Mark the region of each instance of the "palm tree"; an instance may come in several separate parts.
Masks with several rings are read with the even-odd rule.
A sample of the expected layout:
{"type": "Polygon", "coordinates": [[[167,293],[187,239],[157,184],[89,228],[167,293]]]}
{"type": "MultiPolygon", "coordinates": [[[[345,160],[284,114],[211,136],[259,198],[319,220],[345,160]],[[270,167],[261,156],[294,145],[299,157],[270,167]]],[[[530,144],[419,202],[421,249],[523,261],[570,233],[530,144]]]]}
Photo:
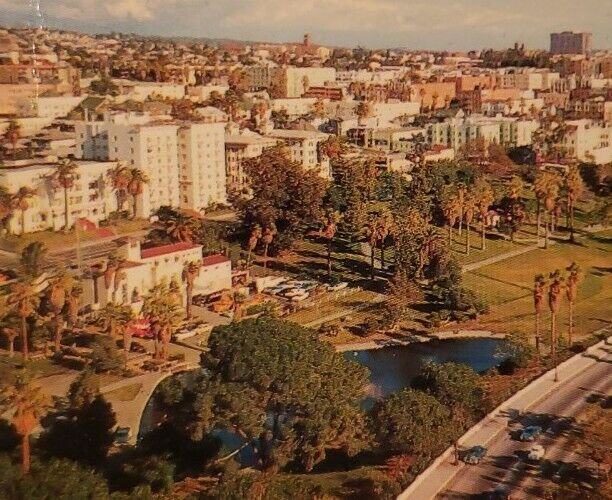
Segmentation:
{"type": "Polygon", "coordinates": [[[12,204],[14,208],[20,210],[21,214],[21,234],[25,234],[25,214],[27,210],[30,206],[30,200],[35,196],[36,192],[34,189],[24,186],[23,185],[12,197],[12,204]]]}
{"type": "Polygon", "coordinates": [[[21,128],[19,124],[14,120],[10,120],[8,127],[5,132],[4,136],[7,141],[11,143],[13,152],[13,159],[16,159],[17,143],[21,135],[21,128]]]}
{"type": "Polygon", "coordinates": [[[379,235],[376,224],[376,220],[372,220],[363,227],[362,231],[367,242],[370,248],[370,277],[373,282],[375,278],[375,251],[378,240],[379,235]]]}
{"type": "Polygon", "coordinates": [[[566,269],[569,273],[567,279],[565,291],[566,291],[566,297],[568,301],[569,317],[568,340],[569,347],[571,347],[573,338],[574,324],[574,306],[577,298],[578,288],[581,278],[581,270],[577,263],[573,262],[566,269]]]}
{"type": "Polygon", "coordinates": [[[64,192],[64,215],[65,217],[64,232],[68,232],[70,228],[69,196],[68,195],[69,191],[74,185],[77,175],[78,165],[73,161],[68,159],[64,159],[57,164],[56,168],[51,177],[53,188],[62,188],[64,192]]]}
{"type": "Polygon", "coordinates": [[[357,106],[355,112],[358,118],[358,124],[363,126],[363,120],[371,116],[372,114],[372,104],[368,101],[360,101],[357,106]]]}
{"type": "Polygon", "coordinates": [[[264,229],[262,237],[262,241],[264,244],[264,260],[263,267],[265,271],[267,265],[269,245],[272,243],[274,237],[277,233],[276,226],[272,223],[264,229]]]}
{"type": "Polygon", "coordinates": [[[39,241],[34,241],[26,246],[22,251],[20,262],[25,274],[30,277],[36,277],[41,274],[42,268],[47,252],[45,244],[39,241]]]}
{"type": "Polygon", "coordinates": [[[60,275],[51,282],[47,290],[47,300],[51,311],[52,317],[51,321],[54,334],[54,348],[56,354],[60,352],[61,346],[61,340],[64,320],[62,315],[66,301],[67,290],[66,289],[64,277],[60,275]]]}
{"type": "Polygon", "coordinates": [[[130,179],[127,186],[127,190],[133,199],[133,218],[135,218],[137,214],[137,204],[138,196],[142,195],[144,189],[144,185],[149,183],[149,179],[147,175],[141,170],[137,168],[133,168],[129,170],[130,179]]]}
{"type": "Polygon", "coordinates": [[[15,208],[12,203],[10,194],[4,186],[0,186],[0,228],[2,227],[8,231],[7,222],[13,214],[15,208]]]}
{"type": "Polygon", "coordinates": [[[459,223],[458,232],[461,237],[462,231],[462,227],[464,215],[464,205],[466,193],[466,187],[464,183],[459,183],[457,188],[456,197],[456,201],[459,212],[458,217],[458,221],[459,223]]]}
{"type": "Polygon", "coordinates": [[[471,230],[470,226],[473,220],[477,207],[477,201],[471,193],[468,193],[464,200],[464,216],[466,224],[466,255],[470,255],[470,234],[471,230]]]}
{"type": "Polygon", "coordinates": [[[545,244],[544,248],[548,249],[549,241],[549,235],[552,229],[552,223],[553,215],[556,205],[560,186],[558,176],[554,175],[550,177],[550,180],[546,186],[546,190],[544,196],[544,206],[547,217],[545,223],[545,244]]]}
{"type": "Polygon", "coordinates": [[[27,319],[34,314],[38,307],[40,301],[39,296],[41,292],[41,285],[33,281],[18,281],[11,286],[7,301],[20,320],[20,330],[22,353],[24,361],[29,360],[28,331],[27,319]]]}
{"type": "Polygon", "coordinates": [[[442,209],[446,220],[448,224],[449,249],[452,250],[452,230],[457,221],[460,215],[460,205],[458,197],[455,195],[445,197],[442,201],[442,209]]]}
{"type": "Polygon", "coordinates": [[[155,358],[158,359],[166,360],[168,355],[168,345],[171,338],[173,329],[179,324],[182,319],[183,315],[181,311],[180,303],[175,294],[171,293],[170,287],[165,284],[160,284],[153,287],[145,298],[141,314],[150,319],[153,331],[155,335],[155,358]]]}
{"type": "Polygon", "coordinates": [[[556,365],[557,338],[556,325],[556,318],[560,307],[561,299],[561,295],[563,284],[563,278],[559,270],[555,270],[549,277],[550,278],[548,296],[549,308],[551,312],[551,353],[555,367],[556,365]]]}
{"type": "Polygon", "coordinates": [[[376,226],[378,234],[378,239],[380,243],[381,249],[381,269],[384,270],[385,266],[385,252],[386,240],[391,233],[393,225],[393,219],[391,213],[387,211],[384,211],[377,216],[376,222],[376,226]]]}
{"type": "Polygon", "coordinates": [[[513,200],[518,200],[521,196],[523,192],[524,188],[524,182],[520,177],[516,176],[512,176],[508,184],[508,196],[513,200]]]}
{"type": "Polygon", "coordinates": [[[110,179],[112,188],[115,192],[117,197],[117,207],[118,211],[122,211],[128,194],[128,188],[130,181],[130,171],[122,162],[118,162],[116,167],[110,170],[108,174],[110,179]]]}
{"type": "Polygon", "coordinates": [[[322,232],[322,236],[327,240],[327,264],[328,278],[331,278],[332,272],[332,258],[333,240],[337,231],[337,227],[338,215],[333,212],[329,212],[327,219],[326,224],[322,232]]]}
{"type": "Polygon", "coordinates": [[[252,228],[247,244],[248,253],[247,254],[247,269],[250,268],[252,252],[254,251],[262,235],[262,231],[261,226],[257,224],[252,228]]]}
{"type": "Polygon", "coordinates": [[[123,347],[125,360],[126,364],[131,345],[131,334],[130,325],[134,319],[134,312],[130,306],[122,304],[120,305],[109,302],[100,313],[100,317],[104,323],[104,327],[107,331],[111,338],[115,339],[119,337],[123,338],[123,347]]]}
{"type": "Polygon", "coordinates": [[[541,171],[536,174],[536,176],[533,187],[535,194],[537,206],[536,207],[536,216],[537,232],[536,232],[538,243],[540,238],[541,230],[541,210],[551,179],[552,173],[541,171]]]}
{"type": "Polygon", "coordinates": [[[185,264],[182,273],[182,280],[184,281],[186,288],[186,315],[187,319],[192,319],[192,304],[194,283],[196,278],[199,274],[201,270],[201,263],[196,261],[192,261],[185,264]]]}
{"type": "Polygon", "coordinates": [[[165,230],[166,234],[175,241],[180,242],[193,243],[195,224],[193,218],[180,214],[178,216],[170,218],[169,220],[165,222],[165,230]]]}
{"type": "Polygon", "coordinates": [[[573,165],[569,167],[569,168],[565,176],[565,185],[567,209],[567,225],[570,230],[570,241],[574,243],[574,218],[575,204],[582,194],[584,190],[584,184],[577,167],[573,165]]]}
{"type": "Polygon", "coordinates": [[[14,355],[14,342],[16,338],[17,338],[19,334],[17,330],[8,326],[0,328],[0,329],[7,341],[9,352],[9,358],[12,358],[14,355]]]}
{"type": "Polygon", "coordinates": [[[415,273],[415,277],[422,279],[426,262],[435,252],[443,238],[436,228],[432,225],[428,225],[425,231],[422,235],[423,240],[420,248],[418,258],[419,256],[418,266],[415,273]]]}
{"type": "Polygon", "coordinates": [[[493,190],[488,182],[483,178],[481,178],[475,182],[473,193],[481,221],[481,250],[486,250],[486,227],[489,208],[495,199],[493,190]]]}
{"type": "Polygon", "coordinates": [[[539,274],[535,277],[533,293],[535,314],[535,323],[536,329],[535,333],[536,351],[540,354],[541,324],[541,317],[544,305],[544,299],[546,280],[543,274],[539,274]]]}
{"type": "Polygon", "coordinates": [[[46,402],[40,388],[34,385],[20,376],[17,380],[14,386],[10,387],[8,391],[8,395],[15,409],[13,419],[13,423],[21,439],[22,474],[28,474],[30,470],[31,460],[29,439],[32,432],[38,425],[46,404],[46,402]]]}

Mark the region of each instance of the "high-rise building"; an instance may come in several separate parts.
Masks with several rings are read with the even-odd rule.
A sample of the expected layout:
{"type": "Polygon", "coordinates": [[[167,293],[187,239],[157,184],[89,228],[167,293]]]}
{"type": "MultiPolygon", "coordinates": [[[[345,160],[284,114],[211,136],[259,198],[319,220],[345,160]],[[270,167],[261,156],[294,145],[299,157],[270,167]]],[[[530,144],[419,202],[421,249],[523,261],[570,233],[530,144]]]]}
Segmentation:
{"type": "Polygon", "coordinates": [[[568,31],[565,31],[560,33],[552,33],[550,36],[550,52],[553,54],[586,54],[591,51],[592,34],[584,32],[577,33],[568,31]]]}

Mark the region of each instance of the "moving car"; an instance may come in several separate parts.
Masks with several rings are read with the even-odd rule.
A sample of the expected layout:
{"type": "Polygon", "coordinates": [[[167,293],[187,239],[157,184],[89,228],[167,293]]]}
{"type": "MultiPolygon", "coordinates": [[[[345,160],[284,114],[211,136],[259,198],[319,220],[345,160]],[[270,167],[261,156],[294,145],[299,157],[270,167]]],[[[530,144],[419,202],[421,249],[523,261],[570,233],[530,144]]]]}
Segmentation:
{"type": "Polygon", "coordinates": [[[544,457],[545,451],[544,447],[541,445],[537,444],[533,446],[532,447],[529,452],[527,458],[532,461],[538,461],[544,457]]]}
{"type": "Polygon", "coordinates": [[[118,427],[115,432],[114,437],[114,441],[116,445],[128,444],[130,439],[132,435],[130,427],[118,427]]]}
{"type": "Polygon", "coordinates": [[[476,465],[479,464],[482,459],[486,456],[487,450],[484,446],[474,446],[467,451],[463,459],[466,464],[476,465]]]}
{"type": "Polygon", "coordinates": [[[538,426],[528,426],[523,428],[519,435],[519,441],[534,441],[540,435],[542,431],[542,427],[538,426]]]}

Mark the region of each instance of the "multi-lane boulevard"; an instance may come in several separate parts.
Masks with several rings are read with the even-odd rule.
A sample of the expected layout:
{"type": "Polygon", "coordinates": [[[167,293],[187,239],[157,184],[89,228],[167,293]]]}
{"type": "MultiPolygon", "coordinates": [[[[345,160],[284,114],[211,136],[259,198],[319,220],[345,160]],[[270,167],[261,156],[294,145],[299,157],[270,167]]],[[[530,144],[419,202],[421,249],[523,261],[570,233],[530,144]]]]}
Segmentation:
{"type": "Polygon", "coordinates": [[[533,443],[518,441],[516,432],[526,425],[539,424],[546,430],[536,441],[547,449],[544,460],[554,466],[562,462],[575,463],[582,468],[595,467],[586,457],[576,455],[567,444],[567,433],[574,417],[584,411],[593,395],[606,396],[612,392],[612,346],[606,343],[561,365],[558,372],[558,382],[550,372],[527,387],[499,409],[472,429],[460,442],[461,448],[466,449],[476,445],[484,445],[488,450],[485,458],[479,465],[453,464],[452,453],[446,453],[420,478],[401,495],[400,499],[428,500],[434,498],[450,499],[467,498],[484,498],[496,488],[501,485],[509,491],[512,499],[538,498],[540,489],[548,479],[543,477],[539,466],[529,463],[526,456],[533,443]]]}

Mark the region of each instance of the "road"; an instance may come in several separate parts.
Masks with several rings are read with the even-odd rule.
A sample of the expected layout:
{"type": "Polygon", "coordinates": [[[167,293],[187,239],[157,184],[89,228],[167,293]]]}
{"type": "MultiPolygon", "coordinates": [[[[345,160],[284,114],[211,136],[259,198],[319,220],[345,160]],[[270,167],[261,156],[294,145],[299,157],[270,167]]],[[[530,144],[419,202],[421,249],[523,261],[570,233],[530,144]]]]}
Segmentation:
{"type": "MultiPolygon", "coordinates": [[[[532,444],[520,442],[513,437],[523,425],[539,424],[549,428],[537,441],[546,448],[545,460],[554,463],[563,462],[567,463],[576,462],[582,467],[592,467],[596,465],[572,452],[567,445],[566,433],[571,424],[571,420],[583,411],[589,404],[587,397],[592,394],[609,395],[612,389],[612,350],[608,346],[601,353],[601,358],[573,377],[568,377],[548,396],[531,406],[528,411],[518,416],[510,414],[505,417],[506,429],[501,429],[488,444],[488,456],[479,466],[461,466],[438,498],[448,499],[471,498],[492,490],[499,484],[504,484],[511,489],[513,499],[539,498],[542,485],[547,481],[540,473],[540,467],[528,464],[525,457],[532,444]]],[[[467,446],[480,444],[475,442],[467,442],[467,446]]]]}

